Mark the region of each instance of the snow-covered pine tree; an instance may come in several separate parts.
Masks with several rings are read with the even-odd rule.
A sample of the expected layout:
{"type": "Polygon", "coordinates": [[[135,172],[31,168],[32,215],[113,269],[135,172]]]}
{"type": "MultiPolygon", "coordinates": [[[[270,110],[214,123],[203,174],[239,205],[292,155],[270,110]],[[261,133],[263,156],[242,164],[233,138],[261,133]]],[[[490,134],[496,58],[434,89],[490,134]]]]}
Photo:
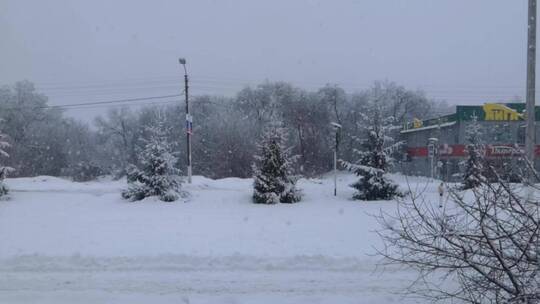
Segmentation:
{"type": "Polygon", "coordinates": [[[487,181],[485,176],[484,159],[484,147],[482,143],[482,131],[476,115],[472,115],[472,120],[466,131],[466,138],[467,144],[466,149],[468,154],[468,158],[465,162],[465,170],[463,175],[462,190],[474,188],[487,181]]]}
{"type": "MultiPolygon", "coordinates": [[[[8,173],[12,172],[14,168],[3,166],[0,163],[0,197],[1,197],[7,194],[9,190],[7,186],[3,183],[4,179],[7,177],[8,173]]],[[[9,157],[9,155],[5,150],[5,149],[10,147],[10,145],[7,140],[7,136],[4,134],[0,133],[0,159],[9,157]]]]}
{"type": "Polygon", "coordinates": [[[363,131],[359,139],[361,143],[361,149],[354,151],[358,158],[357,162],[341,162],[345,167],[359,176],[359,180],[350,186],[357,190],[353,197],[354,199],[371,201],[374,200],[388,200],[401,195],[396,184],[385,176],[392,161],[392,155],[401,147],[401,142],[395,142],[390,133],[394,126],[392,125],[393,119],[392,117],[384,119],[380,107],[375,103],[371,103],[363,114],[363,124],[360,126],[363,131]]]}
{"type": "Polygon", "coordinates": [[[301,201],[301,192],[296,187],[297,177],[292,175],[292,164],[294,160],[290,155],[289,150],[285,147],[286,139],[286,132],[280,123],[271,123],[265,130],[259,143],[260,154],[255,156],[255,163],[253,164],[254,184],[253,202],[259,204],[294,203],[301,201]]]}
{"type": "Polygon", "coordinates": [[[141,200],[147,197],[154,196],[158,196],[161,201],[171,202],[177,200],[181,194],[180,190],[181,186],[180,170],[174,167],[178,159],[171,153],[171,147],[166,137],[165,126],[162,122],[156,125],[145,128],[150,138],[142,140],[145,142],[144,147],[139,156],[140,167],[132,165],[127,169],[127,176],[129,188],[122,193],[122,197],[132,201],[141,200]]]}

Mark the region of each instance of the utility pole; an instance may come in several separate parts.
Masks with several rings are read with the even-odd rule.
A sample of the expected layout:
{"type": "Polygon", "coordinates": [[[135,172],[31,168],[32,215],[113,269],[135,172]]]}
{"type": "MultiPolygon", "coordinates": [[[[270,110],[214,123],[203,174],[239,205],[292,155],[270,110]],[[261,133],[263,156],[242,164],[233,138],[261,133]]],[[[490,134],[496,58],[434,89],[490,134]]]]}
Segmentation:
{"type": "Polygon", "coordinates": [[[340,134],[341,128],[342,130],[342,125],[338,123],[332,122],[331,124],[335,131],[335,137],[334,158],[334,196],[337,196],[337,157],[339,145],[340,134]]]}
{"type": "Polygon", "coordinates": [[[527,119],[526,126],[526,137],[525,148],[528,161],[530,161],[533,166],[535,165],[535,116],[535,93],[536,49],[536,34],[537,0],[528,0],[528,33],[527,56],[527,64],[526,109],[527,119]]]}
{"type": "MultiPolygon", "coordinates": [[[[526,111],[527,115],[526,134],[526,154],[528,161],[530,161],[534,169],[536,168],[535,163],[535,121],[536,117],[535,104],[536,52],[537,1],[538,0],[528,0],[528,33],[527,56],[527,74],[526,111]]],[[[537,261],[540,265],[540,237],[537,236],[536,244],[537,256],[537,261]]],[[[536,183],[535,174],[530,173],[528,179],[530,184],[536,183]]],[[[540,220],[540,205],[536,205],[536,212],[537,220],[540,220]]],[[[531,187],[529,187],[529,195],[531,195],[533,191],[531,187]]]]}
{"type": "Polygon", "coordinates": [[[186,123],[186,128],[187,150],[187,167],[188,183],[192,183],[192,164],[191,147],[192,125],[192,116],[190,115],[189,100],[189,91],[188,78],[186,66],[186,62],[185,58],[179,58],[179,63],[183,66],[185,74],[184,75],[184,83],[185,101],[186,123]]]}

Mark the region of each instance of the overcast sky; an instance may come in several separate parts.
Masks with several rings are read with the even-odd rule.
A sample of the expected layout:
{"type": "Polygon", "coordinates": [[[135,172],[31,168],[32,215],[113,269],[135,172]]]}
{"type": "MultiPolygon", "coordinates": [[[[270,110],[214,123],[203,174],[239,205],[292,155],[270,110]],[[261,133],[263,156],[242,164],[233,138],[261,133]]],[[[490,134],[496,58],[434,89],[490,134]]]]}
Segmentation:
{"type": "MultiPolygon", "coordinates": [[[[0,84],[9,84],[22,79],[30,80],[49,96],[51,104],[62,104],[179,93],[183,72],[177,62],[179,56],[186,57],[193,85],[192,94],[214,93],[231,95],[246,85],[279,80],[288,81],[300,87],[313,90],[327,83],[338,83],[350,92],[358,91],[378,80],[390,80],[414,89],[424,89],[430,97],[461,104],[509,100],[515,95],[524,96],[526,68],[526,0],[303,0],[234,0],[153,1],[113,0],[72,1],[50,0],[44,1],[0,0],[0,37],[1,41],[0,84]]],[[[76,116],[89,117],[87,112],[76,116]]]]}

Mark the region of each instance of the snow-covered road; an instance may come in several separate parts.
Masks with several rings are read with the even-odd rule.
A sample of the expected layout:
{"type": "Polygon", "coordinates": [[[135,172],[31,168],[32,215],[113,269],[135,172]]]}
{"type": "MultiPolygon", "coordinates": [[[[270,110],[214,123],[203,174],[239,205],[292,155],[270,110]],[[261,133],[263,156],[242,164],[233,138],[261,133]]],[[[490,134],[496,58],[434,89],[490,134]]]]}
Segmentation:
{"type": "Polygon", "coordinates": [[[28,257],[13,261],[12,266],[1,269],[0,286],[0,303],[36,303],[36,299],[41,303],[72,303],[76,299],[75,303],[121,303],[129,299],[130,303],[308,303],[403,303],[400,296],[392,293],[403,287],[405,280],[412,279],[411,274],[403,271],[395,270],[379,271],[374,273],[373,264],[354,265],[353,261],[329,261],[323,259],[311,259],[314,266],[305,265],[300,258],[292,260],[262,261],[258,258],[232,257],[222,259],[180,257],[165,257],[121,259],[89,259],[78,257],[48,259],[44,258],[28,257]]]}
{"type": "Polygon", "coordinates": [[[288,303],[415,303],[394,293],[402,290],[413,280],[414,274],[400,269],[376,269],[377,258],[371,256],[379,242],[374,232],[377,223],[369,214],[375,214],[381,209],[390,210],[395,207],[395,202],[362,203],[350,201],[352,190],[346,187],[352,177],[344,174],[340,178],[340,196],[332,197],[331,179],[303,180],[300,184],[306,195],[302,203],[291,205],[261,206],[250,203],[251,180],[234,179],[212,180],[198,177],[186,189],[192,194],[186,203],[161,203],[151,199],[138,203],[127,203],[118,196],[124,182],[102,181],[82,184],[49,177],[8,180],[12,190],[11,201],[0,201],[0,303],[288,303]]]}

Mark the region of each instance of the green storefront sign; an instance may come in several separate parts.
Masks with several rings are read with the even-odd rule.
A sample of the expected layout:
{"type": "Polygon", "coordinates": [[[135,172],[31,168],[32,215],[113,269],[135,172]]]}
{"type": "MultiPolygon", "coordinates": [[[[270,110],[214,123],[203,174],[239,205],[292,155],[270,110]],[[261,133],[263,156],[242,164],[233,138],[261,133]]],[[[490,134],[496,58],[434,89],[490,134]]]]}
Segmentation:
{"type": "MultiPolygon", "coordinates": [[[[487,103],[481,106],[456,106],[456,113],[422,121],[418,120],[405,124],[404,129],[412,129],[433,126],[451,122],[471,121],[475,115],[478,121],[519,121],[525,119],[525,103],[511,103],[505,104],[491,103],[487,103]]],[[[535,117],[536,121],[540,121],[540,107],[537,105],[535,112],[535,117]]]]}

